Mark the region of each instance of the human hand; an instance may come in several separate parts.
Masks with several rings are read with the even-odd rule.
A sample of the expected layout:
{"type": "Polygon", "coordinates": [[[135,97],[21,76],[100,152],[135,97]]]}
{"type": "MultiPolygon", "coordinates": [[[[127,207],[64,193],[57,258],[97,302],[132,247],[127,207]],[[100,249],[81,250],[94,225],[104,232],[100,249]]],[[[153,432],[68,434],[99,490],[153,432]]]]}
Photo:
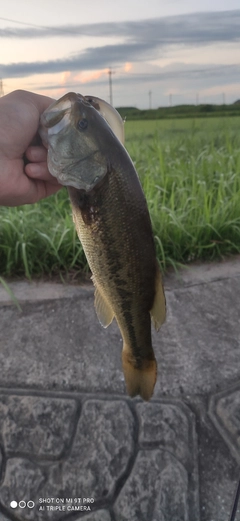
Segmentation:
{"type": "Polygon", "coordinates": [[[39,120],[41,114],[53,101],[51,98],[25,91],[18,90],[0,98],[0,205],[9,206],[14,206],[35,203],[41,199],[57,192],[62,187],[49,172],[47,166],[47,151],[42,144],[38,134],[39,120]]]}

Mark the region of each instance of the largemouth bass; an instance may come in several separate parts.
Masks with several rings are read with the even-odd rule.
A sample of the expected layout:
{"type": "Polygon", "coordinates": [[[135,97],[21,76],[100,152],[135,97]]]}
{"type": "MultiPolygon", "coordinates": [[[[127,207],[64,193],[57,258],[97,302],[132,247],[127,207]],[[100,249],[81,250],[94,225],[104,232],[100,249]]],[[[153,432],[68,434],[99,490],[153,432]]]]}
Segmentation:
{"type": "Polygon", "coordinates": [[[111,115],[103,113],[108,104],[95,99],[70,92],[49,107],[42,116],[40,131],[43,141],[48,147],[48,170],[63,184],[67,186],[72,206],[73,219],[90,267],[95,288],[95,308],[101,324],[106,328],[116,318],[123,340],[122,362],[127,390],[130,396],[140,395],[145,401],[150,399],[154,389],[157,373],[157,366],[151,339],[151,317],[157,330],[165,320],[165,299],[159,267],[156,258],[154,242],[150,218],[145,198],[134,166],[125,148],[120,142],[123,138],[114,109],[109,109],[111,115]]]}

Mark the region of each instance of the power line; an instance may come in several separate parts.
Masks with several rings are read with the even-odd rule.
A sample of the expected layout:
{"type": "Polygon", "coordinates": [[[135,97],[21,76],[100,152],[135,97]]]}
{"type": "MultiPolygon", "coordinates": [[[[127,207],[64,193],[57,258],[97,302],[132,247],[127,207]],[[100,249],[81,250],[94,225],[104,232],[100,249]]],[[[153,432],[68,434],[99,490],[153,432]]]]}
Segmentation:
{"type": "Polygon", "coordinates": [[[40,29],[45,30],[49,30],[54,31],[58,34],[59,33],[68,34],[66,35],[72,36],[72,34],[71,29],[72,29],[71,25],[69,25],[69,29],[65,29],[61,26],[48,26],[40,25],[28,22],[23,22],[18,20],[1,17],[0,16],[0,20],[6,21],[22,25],[40,29]]]}
{"type": "Polygon", "coordinates": [[[56,36],[60,33],[65,34],[71,37],[72,36],[76,35],[77,37],[81,36],[81,32],[80,34],[79,31],[78,26],[75,26],[70,24],[65,28],[62,26],[48,26],[36,24],[28,22],[18,21],[20,20],[11,19],[3,17],[0,17],[0,21],[1,20],[22,25],[31,27],[41,29],[46,31],[51,30],[51,32],[56,32],[56,36]]]}
{"type": "Polygon", "coordinates": [[[19,20],[12,19],[1,17],[0,16],[0,20],[11,22],[27,26],[35,27],[43,29],[49,28],[47,26],[43,26],[27,22],[17,21],[19,20]]]}

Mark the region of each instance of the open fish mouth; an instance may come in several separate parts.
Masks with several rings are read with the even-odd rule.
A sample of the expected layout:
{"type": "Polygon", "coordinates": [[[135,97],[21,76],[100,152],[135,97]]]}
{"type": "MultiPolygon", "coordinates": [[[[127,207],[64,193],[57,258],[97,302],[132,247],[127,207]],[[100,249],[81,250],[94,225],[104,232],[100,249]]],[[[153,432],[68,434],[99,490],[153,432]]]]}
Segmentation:
{"type": "Polygon", "coordinates": [[[49,137],[62,131],[66,126],[71,124],[71,114],[73,103],[77,102],[76,101],[76,94],[72,93],[69,93],[59,100],[54,102],[45,110],[41,116],[40,122],[39,133],[44,144],[48,149],[49,143],[49,137]]]}
{"type": "Polygon", "coordinates": [[[76,101],[80,101],[87,106],[91,106],[100,113],[100,114],[105,120],[121,143],[124,144],[124,123],[119,113],[109,104],[105,101],[97,97],[88,95],[83,97],[81,94],[69,93],[59,100],[55,102],[42,114],[40,124],[39,132],[43,142],[47,148],[48,144],[48,136],[54,135],[62,131],[65,127],[71,123],[71,116],[72,108],[76,101]]]}

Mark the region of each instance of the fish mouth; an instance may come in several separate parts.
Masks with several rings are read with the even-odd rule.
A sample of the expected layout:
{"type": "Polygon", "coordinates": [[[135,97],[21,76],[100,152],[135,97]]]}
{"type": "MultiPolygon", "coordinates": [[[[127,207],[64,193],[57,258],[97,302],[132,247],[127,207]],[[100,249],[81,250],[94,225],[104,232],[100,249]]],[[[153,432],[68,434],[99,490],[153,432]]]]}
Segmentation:
{"type": "Polygon", "coordinates": [[[76,94],[72,93],[69,93],[59,100],[55,102],[46,109],[41,116],[40,121],[39,133],[45,147],[48,148],[49,144],[48,137],[57,134],[63,130],[66,126],[70,124],[70,119],[73,105],[76,101],[76,94]]]}
{"type": "Polygon", "coordinates": [[[40,121],[39,133],[44,145],[48,150],[48,167],[51,174],[57,178],[60,184],[90,191],[107,172],[106,157],[104,160],[99,145],[95,140],[88,136],[83,139],[83,145],[81,146],[81,138],[77,127],[79,115],[84,118],[86,113],[94,124],[98,125],[99,117],[95,118],[97,112],[102,119],[106,122],[109,129],[116,139],[122,143],[124,139],[123,122],[118,112],[106,102],[93,96],[85,96],[71,92],[66,94],[61,98],[50,105],[41,116],[40,121]],[[84,157],[78,157],[85,151],[84,157]]]}
{"type": "Polygon", "coordinates": [[[50,105],[46,111],[41,115],[39,133],[46,148],[48,148],[48,137],[59,133],[71,123],[70,119],[74,103],[80,102],[87,107],[92,107],[99,112],[99,113],[108,124],[111,129],[120,142],[124,145],[124,123],[120,115],[112,106],[102,99],[90,95],[84,96],[79,93],[70,92],[65,95],[59,100],[50,105]]]}

